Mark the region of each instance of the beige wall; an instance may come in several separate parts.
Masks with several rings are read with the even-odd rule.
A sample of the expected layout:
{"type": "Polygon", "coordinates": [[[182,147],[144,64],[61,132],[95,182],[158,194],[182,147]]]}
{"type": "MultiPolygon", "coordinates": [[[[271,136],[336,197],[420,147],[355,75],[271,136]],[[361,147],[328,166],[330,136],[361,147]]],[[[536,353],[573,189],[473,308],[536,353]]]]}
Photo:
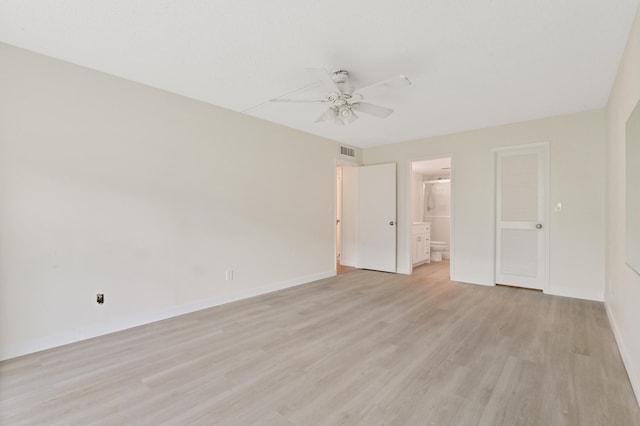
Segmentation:
{"type": "Polygon", "coordinates": [[[337,143],[12,47],[0,45],[0,359],[96,335],[231,300],[332,275],[335,270],[335,161],[338,149],[337,143]],[[99,307],[95,301],[96,293],[105,293],[106,303],[99,307]],[[225,281],[225,270],[234,269],[234,281],[225,281]]]}
{"type": "Polygon", "coordinates": [[[493,222],[494,154],[493,149],[504,146],[544,142],[549,143],[550,157],[550,205],[561,201],[564,209],[559,213],[550,212],[550,293],[602,301],[604,295],[605,183],[605,131],[604,112],[600,110],[515,124],[367,149],[363,153],[363,163],[370,164],[396,161],[398,165],[398,256],[399,272],[409,272],[410,252],[408,242],[409,229],[408,174],[409,161],[452,153],[454,225],[453,278],[460,281],[489,285],[493,284],[494,247],[493,222]]]}
{"type": "Polygon", "coordinates": [[[423,191],[423,187],[422,183],[424,178],[422,174],[418,173],[412,173],[411,177],[410,190],[412,194],[411,198],[411,222],[419,222],[424,220],[423,209],[423,197],[422,193],[423,191]]]}
{"type": "MultiPolygon", "coordinates": [[[[607,134],[607,229],[606,276],[607,281],[606,306],[613,326],[617,341],[638,400],[640,401],[640,276],[625,264],[625,127],[626,121],[640,98],[640,10],[636,17],[606,110],[607,134]]],[[[633,182],[634,188],[640,188],[640,182],[633,182]]]]}

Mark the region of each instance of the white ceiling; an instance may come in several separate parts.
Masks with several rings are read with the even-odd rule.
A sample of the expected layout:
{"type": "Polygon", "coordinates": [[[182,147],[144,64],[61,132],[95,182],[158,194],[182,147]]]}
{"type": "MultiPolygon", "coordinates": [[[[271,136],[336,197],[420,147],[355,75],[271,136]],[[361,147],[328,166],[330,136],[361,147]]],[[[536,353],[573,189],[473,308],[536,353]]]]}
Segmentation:
{"type": "MultiPolygon", "coordinates": [[[[360,147],[365,147],[604,107],[640,0],[407,0],[403,1],[329,0],[318,1],[282,0],[110,0],[1,0],[0,5],[0,41],[288,126],[360,147]],[[414,85],[368,101],[395,109],[395,113],[383,120],[361,114],[361,119],[347,127],[313,122],[325,107],[315,104],[260,104],[314,82],[304,69],[310,67],[349,70],[357,87],[399,74],[406,74],[414,85]]],[[[298,93],[297,97],[323,96],[321,89],[298,93]]]]}

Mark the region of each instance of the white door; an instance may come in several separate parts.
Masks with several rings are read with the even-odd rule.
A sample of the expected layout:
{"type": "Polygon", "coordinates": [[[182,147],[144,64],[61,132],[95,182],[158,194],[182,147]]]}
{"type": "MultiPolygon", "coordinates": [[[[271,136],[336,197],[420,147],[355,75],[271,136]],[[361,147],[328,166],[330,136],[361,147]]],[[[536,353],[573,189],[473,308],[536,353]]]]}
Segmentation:
{"type": "Polygon", "coordinates": [[[496,151],[496,202],[496,283],[538,289],[545,289],[547,285],[547,246],[548,236],[546,215],[547,145],[535,145],[537,146],[519,147],[496,151]]]}
{"type": "Polygon", "coordinates": [[[365,166],[358,168],[358,193],[357,216],[358,225],[357,240],[357,267],[362,268],[390,272],[396,272],[396,167],[395,163],[370,166],[365,166]]]}
{"type": "Polygon", "coordinates": [[[337,263],[340,264],[341,252],[341,242],[342,236],[341,232],[342,202],[342,167],[338,166],[336,170],[336,181],[337,185],[336,192],[337,197],[336,204],[336,255],[337,263]]]}

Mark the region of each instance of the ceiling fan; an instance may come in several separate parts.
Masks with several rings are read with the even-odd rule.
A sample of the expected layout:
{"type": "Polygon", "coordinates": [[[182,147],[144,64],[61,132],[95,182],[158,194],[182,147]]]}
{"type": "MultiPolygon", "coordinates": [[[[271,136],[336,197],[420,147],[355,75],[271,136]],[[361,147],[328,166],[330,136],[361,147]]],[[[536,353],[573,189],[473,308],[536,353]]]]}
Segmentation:
{"type": "Polygon", "coordinates": [[[320,82],[329,93],[323,99],[310,100],[302,99],[279,98],[271,99],[270,102],[311,103],[327,103],[328,109],[316,119],[316,122],[328,122],[340,125],[347,125],[358,119],[355,111],[372,115],[379,118],[387,118],[394,110],[366,102],[362,100],[382,94],[393,88],[412,85],[406,76],[400,75],[357,89],[351,84],[348,71],[339,69],[331,74],[324,69],[309,68],[309,72],[320,82]]]}

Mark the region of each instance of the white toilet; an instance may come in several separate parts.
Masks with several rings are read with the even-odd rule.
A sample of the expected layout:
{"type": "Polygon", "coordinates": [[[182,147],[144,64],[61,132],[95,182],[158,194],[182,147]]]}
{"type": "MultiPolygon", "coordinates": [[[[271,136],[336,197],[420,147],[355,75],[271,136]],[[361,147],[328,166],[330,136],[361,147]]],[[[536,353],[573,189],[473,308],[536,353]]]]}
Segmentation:
{"type": "Polygon", "coordinates": [[[440,241],[434,241],[432,240],[430,244],[430,255],[431,261],[442,261],[443,257],[443,253],[448,250],[447,243],[440,241]]]}

